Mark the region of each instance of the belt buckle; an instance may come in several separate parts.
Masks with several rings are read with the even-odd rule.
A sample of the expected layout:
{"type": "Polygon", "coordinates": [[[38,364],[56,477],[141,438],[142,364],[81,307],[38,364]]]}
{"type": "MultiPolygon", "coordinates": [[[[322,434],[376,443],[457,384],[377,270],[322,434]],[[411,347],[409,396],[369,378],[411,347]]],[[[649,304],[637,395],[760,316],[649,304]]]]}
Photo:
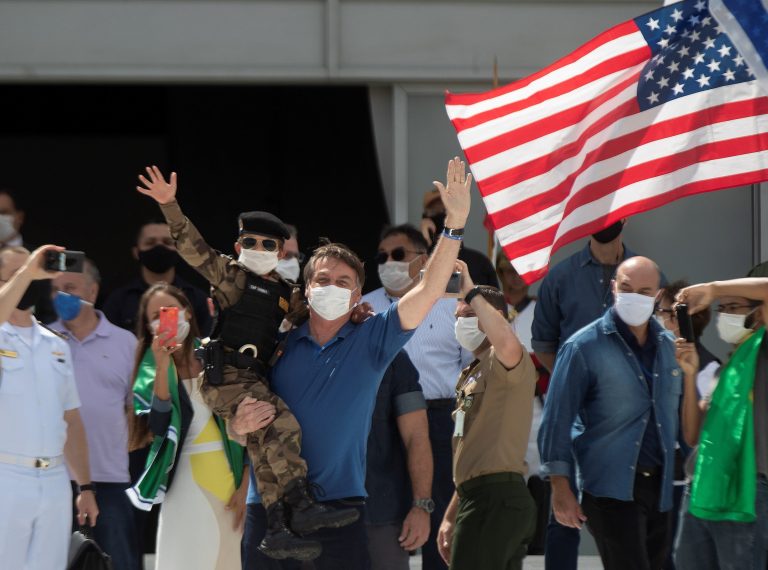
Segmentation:
{"type": "Polygon", "coordinates": [[[34,460],[36,461],[35,462],[34,467],[37,468],[42,469],[46,469],[50,467],[51,463],[51,459],[47,457],[39,457],[34,460]]]}

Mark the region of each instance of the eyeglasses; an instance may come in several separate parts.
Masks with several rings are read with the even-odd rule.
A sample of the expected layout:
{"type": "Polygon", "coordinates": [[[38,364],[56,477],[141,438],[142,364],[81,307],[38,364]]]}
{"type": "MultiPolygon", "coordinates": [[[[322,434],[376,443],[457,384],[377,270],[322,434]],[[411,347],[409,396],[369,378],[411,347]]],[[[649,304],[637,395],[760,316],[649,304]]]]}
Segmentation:
{"type": "Polygon", "coordinates": [[[656,312],[662,319],[667,320],[671,320],[673,321],[677,319],[676,313],[674,309],[670,309],[656,308],[656,312]]]}
{"type": "Polygon", "coordinates": [[[263,249],[268,252],[273,252],[278,250],[278,244],[277,240],[266,238],[266,239],[250,237],[244,237],[239,240],[240,244],[246,249],[254,249],[259,243],[263,249]]]}
{"type": "Polygon", "coordinates": [[[377,264],[381,265],[387,262],[390,257],[394,261],[402,261],[405,259],[406,253],[422,254],[426,252],[422,251],[408,250],[401,246],[393,249],[389,252],[383,251],[378,252],[374,258],[377,264]]]}
{"type": "Polygon", "coordinates": [[[722,304],[717,307],[716,310],[717,313],[733,313],[739,309],[754,309],[758,307],[758,304],[753,305],[749,305],[733,303],[729,303],[727,304],[722,304]]]}
{"type": "Polygon", "coordinates": [[[297,259],[299,263],[303,263],[306,257],[304,253],[302,252],[285,252],[284,258],[285,260],[289,260],[295,258],[297,259]]]}

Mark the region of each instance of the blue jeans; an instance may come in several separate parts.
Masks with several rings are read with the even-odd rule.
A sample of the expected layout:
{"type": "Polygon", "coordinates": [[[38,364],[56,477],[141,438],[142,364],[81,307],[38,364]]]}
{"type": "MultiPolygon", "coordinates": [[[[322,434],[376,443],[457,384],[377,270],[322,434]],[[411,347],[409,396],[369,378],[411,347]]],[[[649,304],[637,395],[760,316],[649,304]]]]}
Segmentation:
{"type": "MultiPolygon", "coordinates": [[[[452,437],[454,425],[451,415],[456,404],[451,401],[444,407],[432,407],[429,400],[427,414],[430,440],[432,449],[434,469],[433,473],[432,496],[436,506],[431,516],[429,538],[422,548],[422,570],[447,570],[447,566],[443,561],[437,550],[437,535],[442,519],[454,492],[452,456],[452,437]]],[[[443,402],[440,400],[432,402],[443,402]]]]}
{"type": "MultiPolygon", "coordinates": [[[[130,483],[102,483],[96,482],[96,497],[99,510],[99,514],[96,524],[92,530],[93,537],[102,550],[111,556],[114,570],[136,570],[139,564],[138,551],[138,542],[136,538],[134,516],[134,508],[125,493],[130,483]]],[[[73,528],[78,528],[76,517],[73,523],[73,528]]]]}
{"type": "Polygon", "coordinates": [[[338,508],[356,507],[360,513],[360,518],[354,523],[345,527],[334,529],[324,529],[306,536],[309,539],[319,541],[322,546],[322,554],[309,564],[302,566],[301,562],[294,560],[275,560],[265,556],[258,551],[258,547],[266,532],[266,512],[262,504],[248,504],[243,539],[241,545],[242,570],[299,570],[303,568],[314,568],[314,570],[370,570],[364,503],[361,499],[328,501],[327,503],[338,508]]]}
{"type": "Polygon", "coordinates": [[[698,518],[687,512],[690,495],[687,488],[681,507],[683,515],[675,547],[675,563],[677,570],[742,570],[752,568],[756,570],[766,570],[766,551],[768,547],[768,482],[760,476],[757,486],[756,509],[757,520],[753,523],[743,523],[727,521],[712,521],[698,518]]]}

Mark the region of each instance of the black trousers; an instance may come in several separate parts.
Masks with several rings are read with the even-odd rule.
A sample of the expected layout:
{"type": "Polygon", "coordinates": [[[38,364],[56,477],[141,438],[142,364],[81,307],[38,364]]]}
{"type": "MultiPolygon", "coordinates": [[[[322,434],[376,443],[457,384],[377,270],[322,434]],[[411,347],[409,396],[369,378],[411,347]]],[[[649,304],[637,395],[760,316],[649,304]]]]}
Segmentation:
{"type": "Polygon", "coordinates": [[[603,497],[595,497],[584,491],[582,501],[582,508],[587,518],[587,526],[595,539],[605,570],[661,570],[671,544],[671,533],[672,511],[659,512],[659,505],[661,478],[660,473],[648,476],[638,473],[635,480],[634,491],[634,500],[629,502],[603,497]]]}

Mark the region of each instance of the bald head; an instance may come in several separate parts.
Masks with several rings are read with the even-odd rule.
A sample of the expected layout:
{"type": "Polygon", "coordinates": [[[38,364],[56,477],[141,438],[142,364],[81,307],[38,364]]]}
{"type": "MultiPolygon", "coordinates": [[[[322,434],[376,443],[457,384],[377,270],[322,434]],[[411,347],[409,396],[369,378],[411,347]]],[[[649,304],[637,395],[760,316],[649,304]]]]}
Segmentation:
{"type": "Polygon", "coordinates": [[[652,297],[656,296],[659,290],[661,274],[658,265],[650,259],[645,257],[637,256],[625,260],[617,269],[614,284],[614,295],[619,292],[632,293],[636,293],[652,297]]]}

